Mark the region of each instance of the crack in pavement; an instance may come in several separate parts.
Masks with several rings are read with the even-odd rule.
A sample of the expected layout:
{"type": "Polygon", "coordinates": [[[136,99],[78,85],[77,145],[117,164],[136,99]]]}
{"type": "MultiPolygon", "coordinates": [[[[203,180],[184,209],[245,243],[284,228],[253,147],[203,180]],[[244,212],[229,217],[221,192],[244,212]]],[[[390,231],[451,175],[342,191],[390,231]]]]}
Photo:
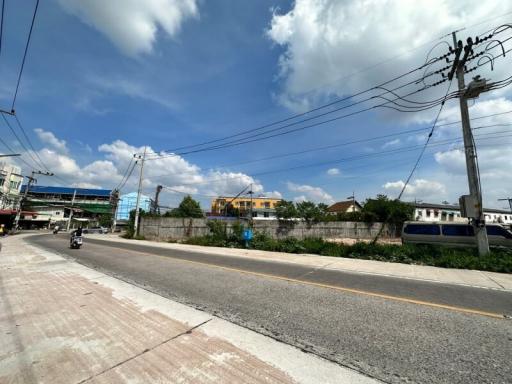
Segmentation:
{"type": "Polygon", "coordinates": [[[191,334],[194,330],[204,325],[212,320],[214,318],[211,318],[203,322],[190,328],[189,329],[163,341],[154,346],[150,348],[147,348],[140,352],[112,366],[81,381],[76,384],[82,384],[87,382],[108,372],[126,363],[147,353],[155,349],[164,344],[174,340],[178,338],[187,334],[191,334]]]}

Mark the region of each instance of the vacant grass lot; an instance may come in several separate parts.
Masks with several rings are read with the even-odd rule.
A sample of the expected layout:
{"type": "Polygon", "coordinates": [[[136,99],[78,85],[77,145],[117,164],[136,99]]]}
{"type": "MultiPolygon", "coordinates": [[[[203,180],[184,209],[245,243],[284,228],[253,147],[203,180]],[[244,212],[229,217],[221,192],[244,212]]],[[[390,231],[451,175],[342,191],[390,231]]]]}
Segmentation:
{"type": "MultiPolygon", "coordinates": [[[[475,248],[457,248],[423,245],[375,244],[359,242],[352,245],[339,244],[326,241],[320,238],[308,238],[301,240],[291,238],[279,240],[272,239],[265,235],[256,233],[250,244],[250,248],[260,250],[293,253],[307,253],[328,256],[353,258],[410,264],[427,265],[439,267],[465,269],[472,269],[495,272],[512,273],[512,249],[492,249],[491,254],[485,257],[480,257],[475,248]]],[[[186,241],[187,244],[240,248],[244,248],[245,244],[239,234],[225,235],[218,232],[207,236],[191,238],[186,241]]]]}

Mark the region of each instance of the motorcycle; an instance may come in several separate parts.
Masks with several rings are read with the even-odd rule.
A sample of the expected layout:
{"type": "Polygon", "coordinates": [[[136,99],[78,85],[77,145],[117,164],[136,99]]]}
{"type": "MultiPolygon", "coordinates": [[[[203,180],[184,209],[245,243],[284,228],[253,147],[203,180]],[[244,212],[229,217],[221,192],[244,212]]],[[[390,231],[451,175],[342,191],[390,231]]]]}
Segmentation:
{"type": "Polygon", "coordinates": [[[73,249],[80,249],[83,243],[83,239],[82,236],[79,236],[73,235],[70,242],[70,248],[73,249]]]}

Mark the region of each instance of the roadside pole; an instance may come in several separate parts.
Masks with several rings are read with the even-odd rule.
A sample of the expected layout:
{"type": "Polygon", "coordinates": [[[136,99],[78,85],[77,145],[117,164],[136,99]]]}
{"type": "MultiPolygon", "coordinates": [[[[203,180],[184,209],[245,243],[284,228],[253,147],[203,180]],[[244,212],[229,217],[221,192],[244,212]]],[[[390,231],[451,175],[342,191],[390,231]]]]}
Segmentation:
{"type": "MultiPolygon", "coordinates": [[[[465,48],[464,57],[456,66],[455,71],[458,82],[458,88],[461,93],[459,97],[463,135],[464,146],[465,150],[466,164],[469,187],[470,194],[476,202],[475,209],[475,217],[472,217],[472,224],[475,232],[479,253],[481,256],[489,254],[489,247],[485,223],[485,217],[483,212],[481,188],[479,180],[476,150],[470,125],[470,121],[467,100],[463,92],[465,90],[464,67],[465,62],[472,44],[468,39],[468,44],[465,48]]],[[[462,42],[457,42],[456,33],[452,32],[454,47],[462,50],[462,42]]]]}
{"type": "Polygon", "coordinates": [[[249,194],[250,194],[250,219],[249,221],[251,229],[253,226],[253,186],[251,182],[249,194]]]}
{"type": "Polygon", "coordinates": [[[18,227],[20,218],[21,216],[22,206],[26,200],[27,198],[28,192],[30,188],[32,183],[37,180],[32,176],[34,176],[34,172],[32,172],[31,176],[25,176],[28,178],[28,182],[25,189],[24,194],[20,200],[17,209],[17,211],[14,223],[14,230],[16,231],[18,227]]]}
{"type": "Polygon", "coordinates": [[[115,189],[112,192],[111,196],[112,210],[113,211],[112,215],[112,219],[111,232],[114,233],[116,229],[117,221],[116,217],[117,215],[117,210],[119,199],[119,190],[115,189]]]}
{"type": "Polygon", "coordinates": [[[139,214],[140,200],[142,189],[143,175],[143,171],[146,154],[147,147],[145,145],[143,155],[142,157],[138,156],[141,160],[141,166],[140,171],[138,188],[136,204],[135,212],[134,231],[134,236],[138,236],[139,224],[138,226],[139,218],[139,214]]]}
{"type": "Polygon", "coordinates": [[[23,197],[21,198],[19,202],[14,224],[14,230],[16,231],[18,227],[21,214],[22,208],[23,203],[26,201],[27,197],[31,184],[37,182],[37,179],[33,178],[35,174],[46,176],[54,176],[54,174],[50,172],[35,171],[31,171],[31,176],[24,176],[28,178],[28,182],[25,189],[23,197]]]}
{"type": "Polygon", "coordinates": [[[68,232],[70,228],[71,221],[73,216],[73,206],[75,201],[76,195],[76,190],[75,188],[73,195],[70,210],[70,212],[66,228],[66,232],[68,232]]]}

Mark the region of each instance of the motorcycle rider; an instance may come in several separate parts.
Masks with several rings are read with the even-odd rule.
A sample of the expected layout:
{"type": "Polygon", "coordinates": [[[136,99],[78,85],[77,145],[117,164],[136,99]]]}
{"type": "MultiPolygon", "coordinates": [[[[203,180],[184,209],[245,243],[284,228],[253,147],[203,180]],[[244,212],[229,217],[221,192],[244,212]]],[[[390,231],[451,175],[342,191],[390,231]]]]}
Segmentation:
{"type": "Polygon", "coordinates": [[[70,244],[72,244],[75,236],[77,237],[81,237],[82,235],[82,230],[81,226],[79,227],[71,233],[70,244]]]}

